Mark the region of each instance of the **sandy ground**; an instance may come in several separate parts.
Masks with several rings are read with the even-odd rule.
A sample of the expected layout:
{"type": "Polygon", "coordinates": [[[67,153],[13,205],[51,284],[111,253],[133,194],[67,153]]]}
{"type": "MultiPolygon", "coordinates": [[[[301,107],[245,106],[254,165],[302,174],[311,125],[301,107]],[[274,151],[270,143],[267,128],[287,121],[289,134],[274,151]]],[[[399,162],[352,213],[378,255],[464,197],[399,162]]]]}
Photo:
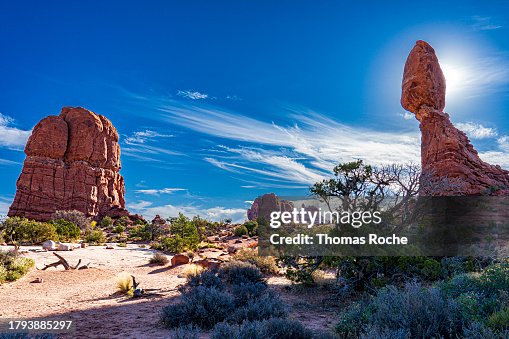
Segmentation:
{"type": "MultiPolygon", "coordinates": [[[[188,265],[176,267],[147,265],[148,261],[155,251],[130,244],[127,248],[114,246],[113,250],[100,246],[89,247],[68,252],[58,252],[73,266],[82,258],[82,264],[90,263],[90,269],[66,271],[61,266],[43,271],[34,269],[18,281],[0,286],[0,318],[55,318],[73,320],[76,325],[76,332],[66,335],[62,338],[172,338],[172,332],[159,326],[158,321],[161,308],[178,300],[179,293],[176,287],[186,282],[182,273],[188,265]],[[118,295],[116,285],[118,276],[127,273],[134,275],[142,288],[153,294],[143,298],[128,298],[118,295]],[[43,278],[43,283],[32,282],[37,278],[43,278]]],[[[327,303],[326,299],[327,293],[320,293],[316,290],[302,289],[291,285],[289,281],[283,277],[269,277],[269,286],[279,292],[286,304],[290,306],[290,317],[301,321],[309,328],[320,330],[332,328],[337,319],[337,308],[327,303]]],[[[39,269],[50,263],[57,261],[52,252],[36,252],[28,251],[25,255],[34,259],[39,269]]],[[[40,247],[22,247],[23,252],[32,249],[40,249],[40,247]]],[[[10,248],[0,246],[0,250],[5,250],[10,248]]],[[[207,338],[207,334],[203,332],[202,337],[207,338]]]]}
{"type": "MultiPolygon", "coordinates": [[[[154,251],[129,244],[127,248],[115,247],[112,251],[102,246],[97,246],[66,252],[58,252],[73,266],[82,258],[82,264],[90,263],[90,269],[66,271],[61,266],[43,271],[34,269],[18,281],[0,286],[0,318],[58,317],[76,321],[76,333],[65,337],[108,338],[171,338],[169,331],[158,326],[158,314],[162,307],[174,301],[179,294],[175,288],[186,281],[181,276],[184,266],[173,268],[166,266],[153,266],[147,264],[154,251]],[[124,297],[116,293],[116,283],[118,275],[127,273],[133,274],[140,283],[140,287],[151,292],[152,296],[137,299],[124,297]],[[42,278],[44,283],[32,283],[37,278],[42,278]]],[[[29,252],[24,255],[35,259],[37,269],[58,260],[51,252],[29,252]]],[[[28,246],[21,249],[28,250],[28,246]]]]}

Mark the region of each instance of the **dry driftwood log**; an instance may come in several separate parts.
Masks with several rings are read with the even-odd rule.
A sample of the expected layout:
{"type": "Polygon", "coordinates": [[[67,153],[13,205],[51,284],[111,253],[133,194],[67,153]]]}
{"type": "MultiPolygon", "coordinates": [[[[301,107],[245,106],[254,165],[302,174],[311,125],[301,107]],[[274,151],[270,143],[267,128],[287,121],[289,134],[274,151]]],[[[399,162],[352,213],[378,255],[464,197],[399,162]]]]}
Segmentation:
{"type": "Polygon", "coordinates": [[[53,253],[59,260],[59,261],[49,264],[45,265],[45,267],[41,270],[45,270],[48,268],[52,267],[56,267],[60,265],[64,265],[65,270],[85,269],[87,269],[90,264],[84,265],[80,267],[79,266],[81,263],[81,258],[75,266],[71,266],[67,261],[67,260],[58,254],[57,253],[53,253]]]}

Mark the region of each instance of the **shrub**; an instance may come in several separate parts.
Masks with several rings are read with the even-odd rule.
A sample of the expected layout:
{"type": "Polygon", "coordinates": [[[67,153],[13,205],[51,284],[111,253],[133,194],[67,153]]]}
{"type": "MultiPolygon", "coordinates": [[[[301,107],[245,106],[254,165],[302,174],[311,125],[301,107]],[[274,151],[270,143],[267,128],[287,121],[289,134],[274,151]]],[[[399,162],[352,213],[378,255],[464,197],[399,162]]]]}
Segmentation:
{"type": "Polygon", "coordinates": [[[499,311],[492,314],[491,314],[487,320],[486,325],[490,328],[494,330],[509,330],[509,308],[506,309],[501,311],[499,311]]]}
{"type": "Polygon", "coordinates": [[[186,325],[188,326],[183,326],[176,328],[174,335],[170,338],[175,339],[198,339],[200,338],[198,329],[194,326],[186,325]]]}
{"type": "Polygon", "coordinates": [[[112,218],[108,216],[106,216],[101,220],[100,225],[103,228],[107,228],[113,226],[114,222],[112,218]]]}
{"type": "Polygon", "coordinates": [[[196,274],[189,274],[187,277],[187,283],[188,287],[194,288],[195,287],[202,286],[210,288],[215,288],[219,290],[224,290],[225,286],[221,279],[218,277],[217,273],[212,270],[205,270],[194,273],[196,274]]]}
{"type": "Polygon", "coordinates": [[[50,221],[51,224],[55,226],[56,232],[60,241],[69,241],[78,240],[81,234],[80,228],[73,223],[69,221],[62,219],[59,219],[50,221]]]}
{"type": "Polygon", "coordinates": [[[39,244],[47,240],[58,240],[58,236],[55,225],[49,223],[39,222],[18,217],[10,217],[2,222],[2,228],[4,233],[7,238],[17,242],[31,244],[39,244]]]}
{"type": "Polygon", "coordinates": [[[265,293],[267,289],[267,284],[260,282],[254,283],[244,283],[237,285],[233,285],[231,290],[233,295],[235,299],[236,306],[241,306],[247,304],[248,300],[258,299],[265,293]]]}
{"type": "Polygon", "coordinates": [[[119,224],[118,226],[117,224],[113,230],[113,233],[115,233],[119,234],[124,232],[125,231],[125,227],[123,225],[119,224]]]}
{"type": "Polygon", "coordinates": [[[103,231],[101,230],[95,230],[91,231],[87,231],[87,232],[83,240],[91,245],[98,245],[103,244],[106,240],[106,238],[103,231]]]}
{"type": "Polygon", "coordinates": [[[264,282],[263,276],[260,270],[255,266],[249,263],[235,260],[233,260],[224,264],[223,264],[219,272],[219,276],[223,279],[228,283],[233,285],[238,284],[247,283],[251,283],[264,282]]]}
{"type": "Polygon", "coordinates": [[[171,219],[170,224],[170,229],[171,237],[163,239],[167,239],[168,249],[173,252],[181,252],[189,250],[193,250],[194,251],[198,249],[198,245],[200,242],[200,237],[196,226],[186,217],[180,213],[178,217],[171,219]]]}
{"type": "Polygon", "coordinates": [[[132,295],[133,293],[133,289],[132,278],[129,274],[125,273],[124,274],[120,274],[117,278],[117,290],[121,293],[127,295],[132,295]]]}
{"type": "Polygon", "coordinates": [[[149,263],[151,264],[164,265],[168,264],[169,260],[166,255],[165,255],[161,253],[156,253],[150,258],[149,263]]]}
{"type": "Polygon", "coordinates": [[[279,269],[277,265],[276,261],[274,257],[266,256],[258,256],[257,250],[248,248],[242,248],[235,256],[236,260],[244,261],[252,264],[259,268],[263,273],[270,274],[275,274],[279,272],[279,269]]]}
{"type": "Polygon", "coordinates": [[[117,244],[118,247],[127,247],[127,243],[123,241],[119,242],[117,244]]]}
{"type": "Polygon", "coordinates": [[[400,290],[393,286],[386,287],[379,291],[367,305],[360,305],[360,308],[351,310],[344,315],[335,329],[342,335],[357,335],[366,331],[388,331],[394,333],[394,331],[403,331],[400,333],[409,333],[411,338],[422,338],[446,336],[451,333],[458,333],[458,308],[455,302],[444,297],[438,288],[423,288],[417,283],[410,283],[405,285],[404,289],[400,290]]]}
{"type": "Polygon", "coordinates": [[[234,231],[234,235],[239,237],[244,235],[248,235],[248,229],[243,225],[239,225],[241,226],[237,226],[234,231]]]}
{"type": "Polygon", "coordinates": [[[182,294],[182,299],[179,303],[167,306],[163,308],[161,316],[161,321],[164,326],[170,328],[175,328],[180,326],[189,324],[198,326],[204,329],[210,329],[217,323],[226,319],[229,314],[234,310],[234,301],[232,296],[228,293],[212,287],[198,286],[182,294]]]}
{"type": "Polygon", "coordinates": [[[211,339],[221,339],[225,338],[238,339],[244,339],[246,338],[253,339],[311,339],[317,336],[313,336],[313,332],[305,327],[299,322],[295,320],[273,318],[265,321],[261,321],[245,322],[239,326],[226,323],[220,323],[215,326],[211,334],[211,339]]]}
{"type": "Polygon", "coordinates": [[[287,312],[283,303],[279,297],[273,293],[266,293],[256,298],[248,299],[245,305],[236,309],[228,318],[230,322],[241,323],[244,321],[264,320],[272,318],[283,318],[287,316],[287,312]]]}
{"type": "Polygon", "coordinates": [[[187,279],[188,279],[193,276],[196,276],[205,270],[204,269],[202,266],[193,264],[190,264],[185,267],[182,274],[187,279]]]}
{"type": "Polygon", "coordinates": [[[152,239],[152,235],[148,226],[149,225],[143,224],[138,224],[130,229],[129,232],[129,238],[134,239],[132,240],[138,239],[143,241],[147,241],[152,239]]]}
{"type": "Polygon", "coordinates": [[[14,252],[4,252],[0,251],[0,284],[9,281],[14,281],[20,278],[26,274],[31,267],[33,267],[35,263],[33,259],[22,257],[18,254],[14,252]]]}
{"type": "Polygon", "coordinates": [[[257,235],[258,223],[255,221],[248,221],[243,224],[243,225],[247,230],[249,235],[252,236],[253,236],[257,235]]]}
{"type": "Polygon", "coordinates": [[[75,210],[70,210],[68,211],[57,211],[53,214],[52,219],[55,220],[62,219],[72,223],[76,225],[81,230],[87,230],[89,229],[91,224],[91,220],[82,212],[75,210]]]}

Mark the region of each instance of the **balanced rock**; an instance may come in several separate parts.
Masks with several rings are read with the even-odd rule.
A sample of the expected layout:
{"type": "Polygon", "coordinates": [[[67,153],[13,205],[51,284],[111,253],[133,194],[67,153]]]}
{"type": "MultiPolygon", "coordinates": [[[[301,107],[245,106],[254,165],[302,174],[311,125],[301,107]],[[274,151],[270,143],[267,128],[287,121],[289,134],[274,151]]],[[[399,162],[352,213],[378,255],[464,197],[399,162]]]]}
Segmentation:
{"type": "Polygon", "coordinates": [[[118,171],[121,169],[119,139],[116,129],[108,119],[83,108],[65,107],[58,116],[49,116],[40,121],[35,127],[25,147],[26,157],[21,174],[16,184],[17,188],[14,200],[9,210],[8,216],[18,216],[38,220],[48,220],[56,210],[78,210],[91,217],[100,218],[105,216],[118,217],[131,215],[124,207],[125,203],[124,198],[125,191],[123,178],[118,171]]]}
{"type": "Polygon", "coordinates": [[[256,198],[247,212],[247,216],[249,220],[255,220],[258,218],[263,218],[268,221],[270,220],[270,216],[271,212],[276,211],[292,211],[294,207],[292,202],[284,200],[279,199],[274,193],[268,193],[256,198]]]}
{"type": "Polygon", "coordinates": [[[421,180],[422,188],[421,195],[458,195],[509,195],[509,172],[496,165],[491,165],[481,160],[465,133],[454,127],[447,113],[443,112],[445,105],[446,82],[434,50],[427,42],[419,40],[410,53],[406,62],[403,75],[401,103],[404,108],[414,114],[420,123],[421,136],[421,157],[422,173],[421,180]]]}

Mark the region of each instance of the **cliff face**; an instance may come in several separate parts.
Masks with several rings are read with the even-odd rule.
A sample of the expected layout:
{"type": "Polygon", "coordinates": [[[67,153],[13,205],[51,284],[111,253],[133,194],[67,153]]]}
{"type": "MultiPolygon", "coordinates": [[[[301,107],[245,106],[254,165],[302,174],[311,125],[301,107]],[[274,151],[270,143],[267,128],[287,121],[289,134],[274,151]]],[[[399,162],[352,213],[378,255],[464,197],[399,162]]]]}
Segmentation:
{"type": "Polygon", "coordinates": [[[491,165],[481,160],[465,133],[454,127],[449,118],[448,114],[443,112],[445,105],[446,82],[433,48],[424,41],[418,41],[409,55],[405,65],[402,86],[401,104],[407,110],[414,113],[419,122],[422,135],[421,142],[421,161],[423,176],[426,182],[422,194],[447,195],[482,195],[486,194],[509,195],[509,172],[496,165],[491,165]]]}
{"type": "Polygon", "coordinates": [[[288,201],[279,199],[274,193],[268,193],[256,198],[250,208],[247,212],[247,216],[249,220],[255,220],[260,217],[268,221],[270,220],[270,216],[271,212],[276,211],[292,211],[294,207],[293,203],[288,201]]]}
{"type": "Polygon", "coordinates": [[[117,131],[108,119],[83,108],[65,107],[58,116],[49,116],[40,121],[35,127],[25,147],[26,157],[21,174],[16,184],[17,188],[15,198],[9,210],[8,216],[20,216],[37,220],[48,220],[56,210],[78,210],[91,217],[100,218],[107,215],[113,217],[128,216],[129,212],[124,207],[125,203],[124,198],[125,191],[123,178],[119,172],[121,165],[117,131]]]}

